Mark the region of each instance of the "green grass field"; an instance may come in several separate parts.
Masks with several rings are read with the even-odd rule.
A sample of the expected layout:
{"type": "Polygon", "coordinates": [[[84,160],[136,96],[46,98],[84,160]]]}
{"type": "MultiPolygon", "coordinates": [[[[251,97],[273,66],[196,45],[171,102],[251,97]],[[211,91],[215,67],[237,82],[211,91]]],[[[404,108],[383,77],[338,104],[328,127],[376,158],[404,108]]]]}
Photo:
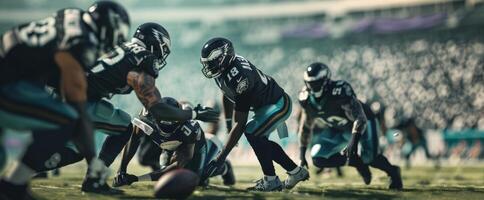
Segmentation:
{"type": "MultiPolygon", "coordinates": [[[[288,191],[267,193],[245,191],[245,188],[253,185],[252,181],[260,177],[260,169],[255,166],[235,166],[238,181],[234,187],[226,187],[221,184],[221,178],[212,178],[209,188],[198,188],[189,199],[209,199],[213,200],[220,199],[303,199],[307,200],[312,199],[422,199],[429,200],[460,199],[464,200],[477,199],[484,200],[484,165],[472,167],[444,167],[438,170],[432,167],[415,167],[411,169],[402,171],[405,187],[404,191],[387,191],[387,178],[380,171],[373,169],[373,179],[372,184],[368,186],[364,185],[362,181],[353,168],[344,168],[345,176],[337,179],[335,172],[320,175],[312,174],[310,180],[302,183],[292,190],[288,191]]],[[[32,191],[41,198],[46,199],[100,199],[104,200],[111,199],[153,199],[153,183],[149,182],[139,183],[120,188],[125,191],[125,195],[108,196],[80,193],[80,186],[84,173],[85,167],[79,164],[62,169],[61,176],[47,179],[35,179],[32,184],[32,191]]],[[[143,173],[147,170],[136,166],[129,170],[135,173],[143,173]]],[[[279,169],[279,174],[284,180],[286,175],[279,169]]]]}

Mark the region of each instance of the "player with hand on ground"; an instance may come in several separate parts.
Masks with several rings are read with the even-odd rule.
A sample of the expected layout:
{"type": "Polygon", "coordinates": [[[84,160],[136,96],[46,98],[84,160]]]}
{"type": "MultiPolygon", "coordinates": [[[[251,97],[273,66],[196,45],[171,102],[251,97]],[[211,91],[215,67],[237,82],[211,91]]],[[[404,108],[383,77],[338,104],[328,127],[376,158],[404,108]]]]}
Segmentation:
{"type": "MultiPolygon", "coordinates": [[[[120,152],[129,139],[133,130],[130,115],[122,110],[116,108],[108,101],[104,99],[120,94],[128,94],[134,90],[139,100],[153,115],[158,120],[166,120],[179,121],[193,119],[198,119],[208,121],[217,121],[219,113],[209,108],[200,108],[192,110],[184,110],[171,106],[163,101],[159,91],[155,85],[155,79],[158,75],[158,71],[165,67],[165,60],[170,51],[170,41],[168,33],[163,27],[155,23],[145,23],[138,27],[131,41],[122,44],[115,48],[97,62],[92,69],[87,72],[88,92],[88,99],[87,110],[97,128],[105,133],[110,134],[106,139],[103,145],[99,156],[105,166],[109,166],[120,152]]],[[[43,170],[49,170],[78,162],[82,159],[75,149],[68,147],[61,147],[57,151],[61,158],[56,166],[43,166],[43,170]]],[[[112,189],[106,184],[98,184],[87,174],[82,186],[82,191],[100,193],[120,193],[121,191],[112,189]]]]}
{"type": "MultiPolygon", "coordinates": [[[[156,120],[147,110],[143,109],[139,118],[132,120],[136,127],[134,132],[124,150],[120,167],[118,173],[113,182],[113,186],[131,185],[132,183],[140,181],[157,181],[162,175],[171,170],[177,168],[186,168],[201,176],[208,163],[212,159],[219,153],[221,148],[216,144],[221,142],[212,134],[207,140],[203,131],[197,121],[193,120],[179,121],[180,122],[160,121],[156,120]],[[139,138],[143,135],[147,135],[162,151],[166,151],[173,155],[173,159],[165,166],[161,169],[144,175],[137,176],[126,173],[129,162],[136,152],[139,145],[139,138]]],[[[235,184],[235,178],[232,167],[229,161],[225,161],[224,168],[220,173],[213,176],[221,175],[225,185],[231,185],[235,184]]],[[[180,108],[182,107],[175,99],[168,97],[164,97],[163,100],[170,105],[180,108]]],[[[208,185],[208,179],[200,180],[200,185],[208,185]]]]}
{"type": "Polygon", "coordinates": [[[112,48],[115,44],[109,42],[121,32],[106,32],[106,30],[120,30],[117,24],[112,23],[112,18],[122,16],[128,18],[127,13],[121,5],[111,2],[97,2],[90,7],[87,12],[79,9],[63,9],[58,11],[51,17],[18,26],[6,32],[1,36],[0,51],[0,72],[1,76],[0,89],[0,127],[5,128],[32,130],[33,141],[28,147],[21,159],[0,181],[0,195],[2,199],[26,199],[33,198],[27,190],[27,184],[31,177],[46,167],[51,168],[57,167],[62,157],[56,153],[56,149],[61,148],[71,139],[77,147],[80,159],[86,158],[88,165],[88,173],[93,180],[99,184],[104,183],[109,171],[95,155],[95,151],[92,126],[91,122],[86,111],[86,87],[85,70],[95,62],[97,56],[101,54],[101,50],[112,48]],[[51,80],[57,80],[60,98],[56,98],[48,91],[47,86],[51,80]]]}
{"type": "Polygon", "coordinates": [[[230,130],[229,138],[222,151],[215,159],[211,161],[202,178],[219,173],[223,168],[224,161],[232,149],[238,142],[241,136],[245,134],[257,157],[265,177],[257,181],[256,186],[247,189],[259,191],[279,191],[284,188],[291,189],[298,183],[309,178],[309,174],[307,170],[295,164],[278,144],[268,139],[270,134],[277,129],[281,138],[287,137],[287,127],[285,123],[291,112],[291,101],[289,97],[273,78],[264,74],[247,60],[235,53],[232,42],[224,38],[213,38],[204,44],[201,54],[202,73],[208,78],[214,78],[217,85],[222,91],[224,95],[224,109],[226,119],[233,119],[233,126],[230,130]],[[273,161],[282,166],[288,172],[288,177],[282,184],[275,172],[273,161]],[[254,117],[248,122],[248,114],[250,110],[254,111],[254,117]]]}
{"type": "Polygon", "coordinates": [[[299,130],[301,150],[301,159],[304,163],[305,158],[305,154],[312,132],[307,128],[316,123],[322,123],[330,127],[321,133],[314,134],[312,138],[312,159],[314,165],[321,168],[326,167],[338,167],[347,164],[356,168],[364,180],[365,184],[370,184],[371,180],[371,174],[368,165],[379,169],[387,173],[390,178],[389,189],[402,189],[403,186],[399,167],[391,164],[379,151],[378,138],[378,132],[379,128],[378,121],[368,106],[362,104],[357,98],[350,84],[344,81],[335,81],[331,80],[331,73],[329,68],[325,64],[316,62],[308,66],[304,74],[304,81],[306,85],[299,95],[299,101],[304,110],[301,120],[299,130]],[[358,153],[358,143],[362,145],[361,156],[358,153]]]}

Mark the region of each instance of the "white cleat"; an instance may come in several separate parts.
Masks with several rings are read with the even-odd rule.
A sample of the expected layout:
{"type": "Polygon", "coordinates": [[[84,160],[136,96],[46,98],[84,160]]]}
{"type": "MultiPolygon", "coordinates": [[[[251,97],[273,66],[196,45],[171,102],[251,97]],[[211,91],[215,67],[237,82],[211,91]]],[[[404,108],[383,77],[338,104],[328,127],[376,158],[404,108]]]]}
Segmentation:
{"type": "Polygon", "coordinates": [[[277,177],[273,180],[270,181],[265,178],[267,177],[264,177],[256,181],[256,185],[247,189],[247,190],[252,191],[260,191],[264,192],[275,191],[282,191],[283,187],[283,185],[279,178],[277,177]]]}
{"type": "Polygon", "coordinates": [[[299,170],[299,171],[294,174],[286,173],[288,174],[288,178],[284,181],[284,187],[287,189],[291,189],[296,186],[299,182],[308,180],[310,176],[309,177],[309,172],[303,167],[298,166],[299,170]]]}

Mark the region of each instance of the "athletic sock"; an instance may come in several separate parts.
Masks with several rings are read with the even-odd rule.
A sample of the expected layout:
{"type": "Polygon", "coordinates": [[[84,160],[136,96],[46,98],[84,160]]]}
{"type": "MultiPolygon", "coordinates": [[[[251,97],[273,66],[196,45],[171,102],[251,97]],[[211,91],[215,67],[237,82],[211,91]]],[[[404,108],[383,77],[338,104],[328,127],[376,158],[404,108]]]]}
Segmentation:
{"type": "Polygon", "coordinates": [[[278,177],[276,176],[271,176],[265,175],[264,178],[265,176],[265,180],[269,181],[273,181],[278,177]]]}
{"type": "Polygon", "coordinates": [[[36,173],[35,171],[23,163],[19,161],[15,162],[13,167],[5,174],[4,180],[14,185],[26,185],[30,180],[36,173]]]}
{"type": "Polygon", "coordinates": [[[290,171],[287,172],[291,175],[293,175],[297,173],[301,170],[301,167],[296,167],[296,168],[290,171]]]}

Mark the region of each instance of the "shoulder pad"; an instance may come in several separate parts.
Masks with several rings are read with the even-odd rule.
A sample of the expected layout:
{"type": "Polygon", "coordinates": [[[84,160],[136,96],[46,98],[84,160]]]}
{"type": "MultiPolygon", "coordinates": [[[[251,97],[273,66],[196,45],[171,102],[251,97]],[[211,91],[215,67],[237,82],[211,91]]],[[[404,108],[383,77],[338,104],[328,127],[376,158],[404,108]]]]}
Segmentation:
{"type": "Polygon", "coordinates": [[[331,95],[336,96],[346,97],[350,97],[355,95],[353,90],[350,84],[347,82],[343,80],[339,80],[334,82],[331,91],[331,95]]]}
{"type": "Polygon", "coordinates": [[[130,56],[130,60],[133,65],[152,76],[156,79],[158,75],[158,71],[155,69],[154,62],[154,55],[143,47],[137,44],[128,42],[124,44],[123,45],[128,49],[130,56]]]}
{"type": "Polygon", "coordinates": [[[82,10],[76,9],[63,9],[57,12],[57,16],[62,18],[62,21],[58,21],[57,23],[62,23],[61,28],[62,26],[62,34],[59,43],[59,49],[68,49],[78,44],[85,43],[93,43],[92,47],[97,46],[98,41],[94,33],[87,26],[83,21],[82,17],[84,13],[82,10]]]}

